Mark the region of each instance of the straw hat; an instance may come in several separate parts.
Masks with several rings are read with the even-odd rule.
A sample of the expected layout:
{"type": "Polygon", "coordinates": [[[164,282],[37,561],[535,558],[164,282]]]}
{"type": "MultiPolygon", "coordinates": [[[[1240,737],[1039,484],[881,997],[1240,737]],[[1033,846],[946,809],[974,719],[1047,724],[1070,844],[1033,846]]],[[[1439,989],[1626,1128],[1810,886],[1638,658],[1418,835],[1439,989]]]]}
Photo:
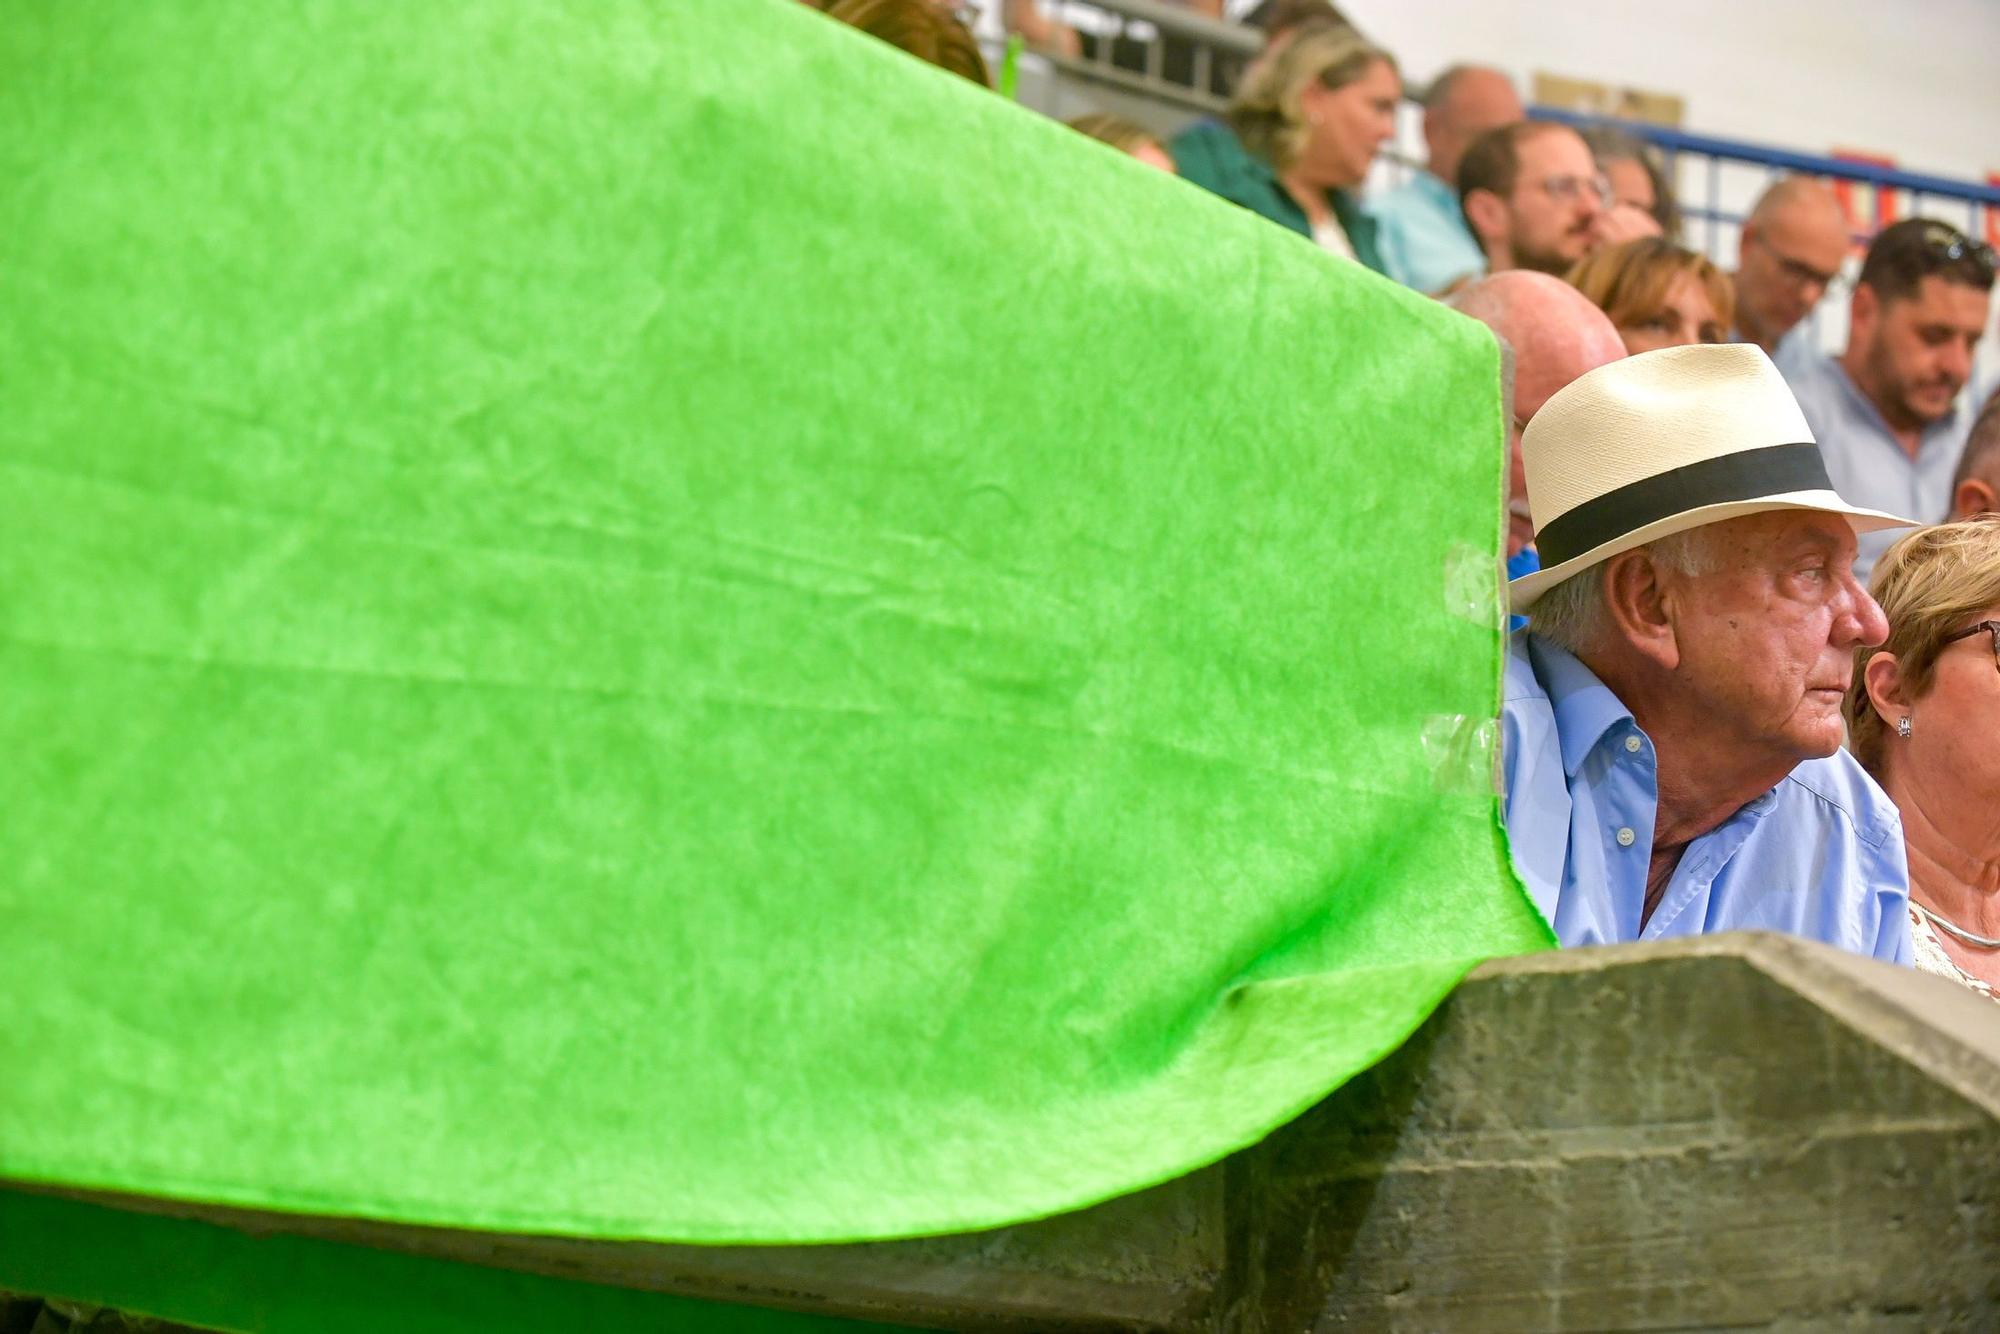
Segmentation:
{"type": "Polygon", "coordinates": [[[1666,348],[1612,362],[1583,375],[1549,399],[1527,426],[1522,443],[1530,507],[1544,568],[1509,583],[1512,610],[1524,613],[1543,592],[1579,571],[1655,539],[1737,516],[1782,509],[1818,510],[1846,516],[1857,533],[1913,524],[1913,520],[1848,504],[1834,489],[1798,403],[1769,357],[1753,343],[1666,348]]]}

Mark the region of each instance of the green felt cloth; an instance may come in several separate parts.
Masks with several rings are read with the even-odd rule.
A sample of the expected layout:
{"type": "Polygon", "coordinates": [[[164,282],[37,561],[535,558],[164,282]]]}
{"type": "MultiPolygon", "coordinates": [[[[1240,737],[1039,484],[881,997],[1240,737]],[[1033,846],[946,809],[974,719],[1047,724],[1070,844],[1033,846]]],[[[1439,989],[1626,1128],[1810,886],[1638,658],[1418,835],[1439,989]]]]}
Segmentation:
{"type": "Polygon", "coordinates": [[[1549,943],[1509,870],[1472,720],[1495,712],[1502,437],[1494,343],[1480,328],[1234,207],[785,0],[720,3],[28,0],[0,31],[0,890],[8,975],[0,1056],[0,1177],[245,1205],[493,1229],[693,1241],[840,1240],[980,1227],[1084,1205],[1183,1173],[1255,1140],[1401,1041],[1475,960],[1549,943]]]}
{"type": "Polygon", "coordinates": [[[0,1190],[0,1290],[41,1295],[212,1329],[250,1334],[485,1334],[515,1330],[546,1334],[892,1334],[891,1326],[734,1304],[726,1304],[500,1270],[298,1236],[259,1235],[191,1220],[139,1214],[82,1202],[0,1190]]]}

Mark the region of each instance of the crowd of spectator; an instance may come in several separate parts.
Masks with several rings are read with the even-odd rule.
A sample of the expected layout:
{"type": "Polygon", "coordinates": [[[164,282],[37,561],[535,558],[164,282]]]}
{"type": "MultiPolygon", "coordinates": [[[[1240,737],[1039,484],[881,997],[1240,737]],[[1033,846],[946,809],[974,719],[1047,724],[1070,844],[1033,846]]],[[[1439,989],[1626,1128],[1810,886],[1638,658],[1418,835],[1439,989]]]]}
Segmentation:
{"type": "MultiPolygon", "coordinates": [[[[1994,251],[1943,221],[1912,217],[1869,237],[1850,295],[1845,349],[1829,355],[1807,327],[1857,242],[1833,192],[1803,175],[1775,180],[1744,219],[1734,274],[1682,244],[1672,181],[1652,147],[1624,132],[1532,120],[1503,72],[1468,64],[1442,71],[1422,94],[1426,163],[1385,193],[1363,194],[1405,91],[1399,63],[1325,0],[1270,0],[1252,17],[1266,33],[1261,52],[1230,71],[1227,109],[1162,140],[1112,116],[1083,117],[1074,127],[1283,226],[1335,257],[1437,298],[1490,328],[1511,355],[1507,572],[1513,612],[1502,718],[1505,816],[1517,872],[1566,946],[1749,928],[1775,929],[1946,976],[1991,997],[2000,981],[2000,589],[2000,393],[1973,383],[1975,350],[1991,318],[1994,251]]],[[[1006,0],[1009,22],[1051,51],[1077,52],[1085,41],[1027,0],[1006,0]]],[[[828,11],[922,9],[956,23],[934,0],[831,0],[828,11]]]]}

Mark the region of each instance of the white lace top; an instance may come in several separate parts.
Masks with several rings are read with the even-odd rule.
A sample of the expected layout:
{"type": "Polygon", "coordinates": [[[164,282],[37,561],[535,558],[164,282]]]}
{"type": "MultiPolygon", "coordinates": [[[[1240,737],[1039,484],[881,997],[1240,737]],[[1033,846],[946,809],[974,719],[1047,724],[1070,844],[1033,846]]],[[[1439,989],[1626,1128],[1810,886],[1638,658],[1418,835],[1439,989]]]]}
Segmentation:
{"type": "Polygon", "coordinates": [[[1912,907],[1909,911],[1914,965],[1918,970],[1952,979],[1986,997],[1998,1001],[1991,984],[1965,972],[1946,953],[1933,927],[1912,907]]]}

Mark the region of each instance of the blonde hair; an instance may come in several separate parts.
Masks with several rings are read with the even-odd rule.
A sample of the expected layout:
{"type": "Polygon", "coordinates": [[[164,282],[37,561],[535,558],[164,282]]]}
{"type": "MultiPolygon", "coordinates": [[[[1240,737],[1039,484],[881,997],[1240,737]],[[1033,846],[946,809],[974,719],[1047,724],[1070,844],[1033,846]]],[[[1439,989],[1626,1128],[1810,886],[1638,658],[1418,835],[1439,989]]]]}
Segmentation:
{"type": "Polygon", "coordinates": [[[1869,772],[1879,774],[1888,722],[1869,700],[1864,668],[1876,651],[1894,654],[1907,697],[1917,699],[1929,691],[1945,636],[1959,630],[1976,614],[2000,603],[2000,518],[1988,517],[1916,529],[1893,545],[1874,567],[1871,591],[1887,617],[1890,635],[1884,645],[1856,648],[1854,676],[1845,703],[1851,750],[1869,772]]]}
{"type": "Polygon", "coordinates": [[[1079,116],[1067,122],[1068,127],[1121,151],[1130,154],[1143,147],[1149,146],[1165,154],[1166,150],[1159,138],[1143,127],[1129,120],[1109,113],[1094,112],[1079,116]]]}
{"type": "Polygon", "coordinates": [[[1289,169],[1304,150],[1310,131],[1303,108],[1303,93],[1313,82],[1333,91],[1358,81],[1379,61],[1397,69],[1395,59],[1345,23],[1322,19],[1307,22],[1273,54],[1253,65],[1225,116],[1245,148],[1282,172],[1289,169]]]}
{"type": "Polygon", "coordinates": [[[1676,277],[1686,273],[1702,283],[1722,330],[1730,328],[1734,319],[1734,294],[1732,280],[1706,257],[1662,238],[1649,236],[1602,248],[1572,266],[1565,280],[1608,315],[1614,325],[1621,329],[1659,315],[1666,305],[1667,294],[1676,277]]]}

